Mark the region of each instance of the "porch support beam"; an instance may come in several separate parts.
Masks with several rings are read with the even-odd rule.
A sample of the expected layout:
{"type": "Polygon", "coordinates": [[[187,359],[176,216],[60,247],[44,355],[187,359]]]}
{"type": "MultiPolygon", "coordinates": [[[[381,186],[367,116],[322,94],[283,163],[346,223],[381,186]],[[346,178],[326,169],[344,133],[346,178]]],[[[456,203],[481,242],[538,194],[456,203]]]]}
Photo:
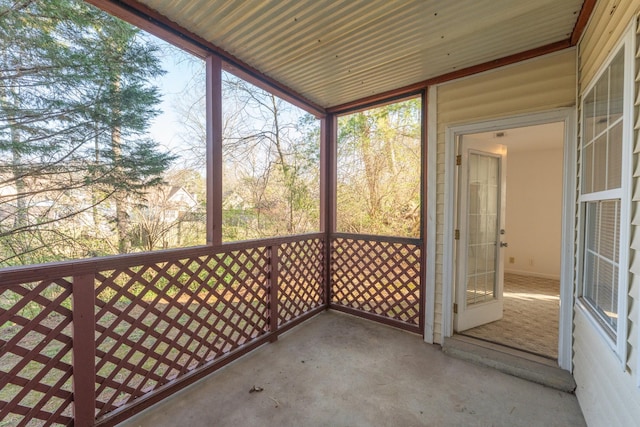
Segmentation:
{"type": "Polygon", "coordinates": [[[222,169],[223,165],[222,158],[222,130],[223,126],[222,109],[222,61],[218,56],[211,55],[206,58],[206,102],[207,106],[206,147],[206,164],[207,170],[206,177],[207,207],[207,245],[220,245],[222,241],[222,169]]]}
{"type": "Polygon", "coordinates": [[[228,52],[179,25],[147,6],[135,0],[83,0],[93,5],[150,33],[190,53],[203,59],[210,55],[214,55],[223,60],[225,70],[233,73],[255,85],[308,112],[319,118],[326,114],[325,109],[309,100],[289,87],[265,75],[228,52]]]}
{"type": "MultiPolygon", "coordinates": [[[[431,153],[427,150],[428,122],[428,94],[426,88],[421,95],[421,131],[420,135],[421,143],[421,164],[422,168],[420,176],[420,204],[421,208],[420,219],[420,236],[421,242],[420,249],[420,290],[419,313],[419,327],[424,339],[428,340],[432,340],[432,331],[427,329],[425,320],[426,310],[426,302],[427,298],[426,294],[427,270],[427,257],[434,257],[435,253],[428,253],[427,248],[429,235],[427,231],[427,215],[429,211],[428,200],[428,192],[429,156],[436,153],[431,153]]],[[[435,192],[435,186],[430,190],[435,192]]]]}
{"type": "Polygon", "coordinates": [[[509,65],[558,51],[566,49],[572,46],[570,38],[562,41],[553,43],[526,51],[504,57],[431,78],[427,80],[396,89],[377,94],[347,103],[327,108],[326,111],[329,113],[339,114],[352,111],[383,102],[390,99],[397,99],[411,94],[424,89],[430,86],[443,83],[509,65]]]}
{"type": "Polygon", "coordinates": [[[596,4],[596,0],[585,0],[573,30],[570,40],[572,46],[576,45],[580,39],[594,9],[596,4]]]}
{"type": "Polygon", "coordinates": [[[320,185],[321,203],[320,210],[321,222],[320,227],[325,236],[324,259],[323,265],[325,290],[324,294],[326,307],[328,308],[331,301],[331,238],[336,229],[336,182],[337,136],[337,117],[332,114],[328,114],[321,122],[321,161],[320,168],[321,178],[320,185]]]}

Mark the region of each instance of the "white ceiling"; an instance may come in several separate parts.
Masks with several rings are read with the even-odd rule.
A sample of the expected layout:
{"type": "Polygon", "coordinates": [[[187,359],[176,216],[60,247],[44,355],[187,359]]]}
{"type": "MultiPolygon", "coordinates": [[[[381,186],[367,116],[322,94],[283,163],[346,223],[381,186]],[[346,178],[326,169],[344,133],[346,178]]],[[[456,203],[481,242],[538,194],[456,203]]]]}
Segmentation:
{"type": "Polygon", "coordinates": [[[171,20],[323,107],[331,107],[419,82],[457,70],[568,39],[571,35],[584,0],[247,0],[140,0],[145,4],[171,20]]]}
{"type": "Polygon", "coordinates": [[[475,141],[488,141],[507,146],[507,153],[531,151],[552,150],[562,149],[564,141],[564,122],[554,123],[502,130],[475,134],[465,135],[464,138],[475,141]],[[500,132],[504,136],[497,136],[500,132]]]}

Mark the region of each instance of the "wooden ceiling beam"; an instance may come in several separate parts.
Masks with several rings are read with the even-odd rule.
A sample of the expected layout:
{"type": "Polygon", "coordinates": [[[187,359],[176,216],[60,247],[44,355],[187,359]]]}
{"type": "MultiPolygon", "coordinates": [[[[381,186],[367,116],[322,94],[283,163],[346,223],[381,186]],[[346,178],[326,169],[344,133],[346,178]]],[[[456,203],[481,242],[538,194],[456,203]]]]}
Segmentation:
{"type": "Polygon", "coordinates": [[[340,114],[358,110],[365,106],[383,102],[388,99],[400,98],[404,95],[408,95],[424,89],[430,86],[443,83],[509,65],[555,52],[571,47],[570,40],[568,39],[562,41],[553,43],[526,51],[504,57],[448,73],[400,88],[381,93],[347,103],[327,108],[327,113],[340,114]]]}
{"type": "Polygon", "coordinates": [[[596,4],[596,0],[585,0],[582,7],[572,33],[570,40],[572,46],[577,45],[592,14],[596,4]]]}

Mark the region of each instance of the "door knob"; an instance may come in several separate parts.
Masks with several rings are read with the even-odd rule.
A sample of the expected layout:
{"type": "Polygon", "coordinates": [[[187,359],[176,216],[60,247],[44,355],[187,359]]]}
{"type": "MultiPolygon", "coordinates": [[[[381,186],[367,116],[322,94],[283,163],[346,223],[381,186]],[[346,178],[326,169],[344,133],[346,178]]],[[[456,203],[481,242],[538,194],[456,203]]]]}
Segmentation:
{"type": "Polygon", "coordinates": [[[500,247],[508,247],[508,243],[504,242],[500,242],[500,247]]]}

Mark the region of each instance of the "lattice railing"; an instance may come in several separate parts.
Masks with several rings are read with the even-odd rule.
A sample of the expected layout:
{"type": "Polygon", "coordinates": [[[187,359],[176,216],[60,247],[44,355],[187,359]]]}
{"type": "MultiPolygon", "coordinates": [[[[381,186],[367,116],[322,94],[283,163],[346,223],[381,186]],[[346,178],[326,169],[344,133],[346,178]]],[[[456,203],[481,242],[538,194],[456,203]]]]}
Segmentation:
{"type": "Polygon", "coordinates": [[[250,248],[243,250],[169,262],[131,267],[98,273],[96,293],[96,344],[98,361],[96,365],[98,416],[103,415],[239,347],[254,338],[267,332],[268,318],[267,297],[268,293],[267,268],[269,264],[266,248],[250,248]]]}
{"type": "Polygon", "coordinates": [[[280,246],[279,253],[279,325],[285,324],[297,318],[306,312],[323,305],[324,291],[324,247],[323,242],[317,239],[309,239],[284,244],[280,246]]]}
{"type": "Polygon", "coordinates": [[[72,337],[71,284],[67,279],[61,278],[53,281],[49,280],[0,288],[0,426],[34,425],[69,425],[72,421],[72,337]]]}
{"type": "Polygon", "coordinates": [[[331,243],[331,308],[344,309],[355,314],[364,313],[389,320],[406,329],[420,331],[421,281],[421,241],[416,239],[384,238],[372,236],[357,236],[335,235],[331,243]]]}
{"type": "Polygon", "coordinates": [[[91,425],[98,421],[112,423],[120,421],[150,402],[184,386],[228,361],[277,336],[279,325],[289,327],[323,309],[323,242],[320,234],[241,244],[226,245],[222,248],[201,248],[76,262],[0,271],[0,425],[91,425]]]}

